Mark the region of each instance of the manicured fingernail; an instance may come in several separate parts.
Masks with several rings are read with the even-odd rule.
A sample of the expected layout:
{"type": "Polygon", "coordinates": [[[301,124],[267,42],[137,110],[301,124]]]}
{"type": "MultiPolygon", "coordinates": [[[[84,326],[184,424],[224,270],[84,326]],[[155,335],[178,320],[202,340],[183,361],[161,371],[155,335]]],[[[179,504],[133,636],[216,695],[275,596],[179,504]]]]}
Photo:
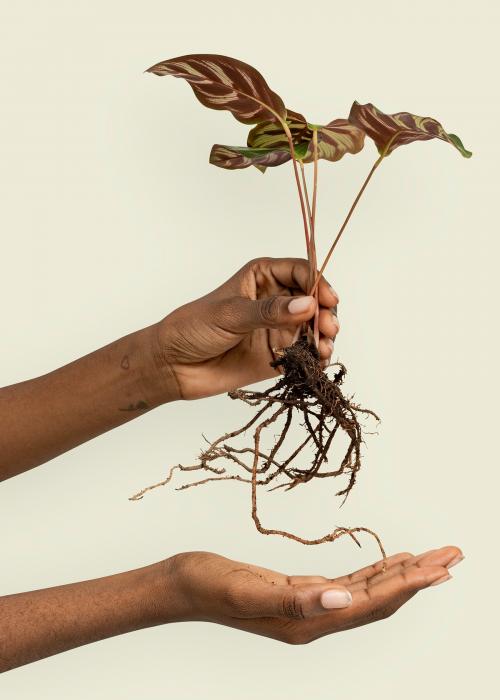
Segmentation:
{"type": "Polygon", "coordinates": [[[288,309],[289,313],[294,314],[301,314],[308,310],[314,300],[313,296],[295,297],[288,305],[288,309]]]}
{"type": "Polygon", "coordinates": [[[462,561],[465,558],[464,555],[460,554],[456,556],[447,566],[448,569],[456,565],[462,561]]]}
{"type": "Polygon", "coordinates": [[[429,585],[431,586],[435,586],[445,582],[451,579],[453,577],[449,574],[447,574],[438,579],[429,585]]]}
{"type": "Polygon", "coordinates": [[[331,352],[333,352],[334,346],[334,340],[330,338],[329,337],[327,341],[330,348],[331,352]]]}
{"type": "Polygon", "coordinates": [[[329,609],[348,607],[352,601],[352,597],[348,590],[330,589],[323,592],[321,596],[321,603],[324,609],[329,609]]]}
{"type": "Polygon", "coordinates": [[[333,323],[336,328],[335,334],[336,333],[338,333],[340,328],[340,325],[337,318],[332,313],[332,319],[333,323]]]}

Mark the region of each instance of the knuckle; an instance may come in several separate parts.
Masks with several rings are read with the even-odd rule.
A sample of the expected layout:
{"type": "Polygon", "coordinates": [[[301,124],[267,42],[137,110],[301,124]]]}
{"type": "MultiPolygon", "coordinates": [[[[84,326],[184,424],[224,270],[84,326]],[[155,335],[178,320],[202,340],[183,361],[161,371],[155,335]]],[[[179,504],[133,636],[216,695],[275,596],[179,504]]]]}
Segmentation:
{"type": "Polygon", "coordinates": [[[278,296],[272,296],[262,300],[260,306],[260,313],[262,320],[268,323],[274,323],[278,321],[280,314],[280,304],[278,296]]]}
{"type": "Polygon", "coordinates": [[[289,619],[296,620],[301,620],[305,618],[303,602],[300,595],[296,594],[294,595],[285,597],[282,602],[282,613],[284,617],[289,619]]]}
{"type": "Polygon", "coordinates": [[[262,257],[257,257],[250,260],[244,267],[252,271],[255,267],[262,265],[270,264],[274,259],[269,256],[264,256],[262,257]]]}

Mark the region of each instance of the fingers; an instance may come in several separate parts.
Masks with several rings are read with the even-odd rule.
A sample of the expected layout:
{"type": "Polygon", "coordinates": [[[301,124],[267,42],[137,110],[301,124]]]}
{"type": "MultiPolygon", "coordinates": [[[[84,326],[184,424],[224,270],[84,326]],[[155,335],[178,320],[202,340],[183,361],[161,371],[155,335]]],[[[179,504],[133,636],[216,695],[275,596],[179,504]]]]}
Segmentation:
{"type": "Polygon", "coordinates": [[[319,343],[318,350],[320,355],[320,359],[324,361],[325,366],[328,366],[332,355],[334,346],[332,338],[321,337],[319,343]]]}
{"type": "Polygon", "coordinates": [[[430,550],[416,557],[415,560],[419,565],[441,565],[450,568],[454,566],[464,559],[464,556],[460,548],[453,546],[447,546],[434,550],[430,550]]]}
{"type": "MultiPolygon", "coordinates": [[[[297,258],[260,258],[250,263],[251,267],[261,269],[264,273],[271,274],[279,284],[290,289],[296,289],[301,291],[306,294],[310,287],[310,270],[308,260],[297,258]]],[[[337,294],[322,276],[318,286],[319,305],[328,308],[334,308],[339,302],[339,298],[337,294]]]]}
{"type": "MultiPolygon", "coordinates": [[[[453,546],[448,546],[438,549],[429,551],[415,557],[407,558],[388,568],[386,572],[379,572],[368,579],[367,584],[372,586],[382,581],[386,577],[403,573],[405,569],[414,566],[420,567],[439,566],[444,567],[448,569],[462,561],[464,557],[460,549],[453,546]]],[[[353,587],[350,587],[351,592],[353,587]]]]}
{"type": "Polygon", "coordinates": [[[353,600],[351,594],[345,587],[323,582],[294,585],[274,585],[260,581],[258,582],[249,582],[247,586],[238,590],[237,595],[242,604],[232,605],[238,617],[259,618],[265,618],[269,617],[296,620],[301,620],[327,613],[333,609],[347,608],[353,600]]]}
{"type": "MultiPolygon", "coordinates": [[[[242,271],[251,271],[256,287],[249,296],[245,293],[227,298],[218,297],[212,308],[214,312],[213,320],[219,327],[232,333],[247,333],[260,328],[278,329],[293,328],[312,319],[316,310],[317,301],[306,293],[310,286],[309,264],[306,260],[289,258],[281,259],[261,258],[249,263],[242,271]],[[283,294],[273,292],[280,292],[283,287],[283,294]]],[[[335,337],[339,329],[339,324],[336,318],[336,309],[339,299],[336,293],[322,277],[318,286],[318,301],[320,308],[318,318],[319,332],[324,341],[319,349],[322,359],[329,359],[332,353],[332,344],[328,341],[335,337]]]]}
{"type": "Polygon", "coordinates": [[[427,566],[421,567],[415,565],[403,568],[400,572],[385,578],[382,576],[378,582],[366,588],[353,593],[353,600],[357,605],[366,606],[370,609],[383,605],[394,604],[399,596],[405,599],[422,589],[430,586],[448,575],[447,569],[443,566],[427,566]]]}
{"type": "Polygon", "coordinates": [[[435,584],[441,580],[445,580],[448,575],[446,568],[439,566],[420,567],[412,566],[402,573],[388,578],[374,586],[359,590],[352,593],[352,603],[348,608],[332,611],[325,615],[315,617],[302,623],[300,633],[303,638],[310,640],[339,631],[349,629],[387,618],[393,614],[421,590],[435,584]]]}
{"type": "Polygon", "coordinates": [[[222,329],[233,333],[244,334],[260,328],[266,328],[283,329],[297,326],[309,320],[314,316],[316,305],[314,298],[309,296],[298,297],[282,296],[272,296],[261,299],[253,300],[242,297],[235,297],[216,303],[213,309],[213,322],[222,329]]]}
{"type": "Polygon", "coordinates": [[[339,331],[340,325],[337,317],[333,314],[331,309],[324,308],[320,308],[319,313],[319,327],[320,333],[328,338],[332,339],[336,336],[339,331]]]}
{"type": "Polygon", "coordinates": [[[380,560],[373,564],[363,568],[348,575],[332,579],[336,583],[347,586],[367,579],[384,570],[390,570],[391,567],[409,559],[414,559],[413,555],[407,552],[402,552],[391,556],[384,560],[380,560]]]}

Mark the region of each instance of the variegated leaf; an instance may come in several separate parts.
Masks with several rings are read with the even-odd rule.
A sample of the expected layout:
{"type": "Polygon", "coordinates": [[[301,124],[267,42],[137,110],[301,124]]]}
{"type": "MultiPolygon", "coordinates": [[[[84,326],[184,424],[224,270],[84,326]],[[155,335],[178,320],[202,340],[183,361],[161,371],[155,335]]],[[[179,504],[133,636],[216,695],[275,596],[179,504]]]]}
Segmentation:
{"type": "Polygon", "coordinates": [[[238,170],[254,165],[263,173],[267,167],[272,168],[286,162],[291,159],[289,150],[274,148],[250,148],[243,146],[226,146],[216,143],[212,148],[210,155],[210,164],[229,170],[238,170]]]}
{"type": "MultiPolygon", "coordinates": [[[[345,119],[335,119],[325,126],[321,126],[317,127],[317,153],[318,159],[325,159],[334,162],[339,160],[347,153],[355,154],[362,150],[364,143],[364,131],[360,129],[345,119]]],[[[302,162],[306,163],[314,162],[314,146],[312,140],[308,144],[307,152],[302,162]]]]}
{"type": "MultiPolygon", "coordinates": [[[[285,148],[289,149],[289,142],[282,125],[278,122],[266,121],[256,125],[249,133],[247,141],[248,146],[254,148],[285,148]]],[[[295,146],[308,141],[312,138],[312,132],[305,118],[300,114],[291,110],[287,110],[286,121],[292,135],[292,140],[295,146]]]]}
{"type": "MultiPolygon", "coordinates": [[[[318,132],[318,158],[336,161],[347,153],[358,153],[363,147],[365,133],[345,119],[337,119],[324,126],[310,125],[301,114],[288,110],[286,121],[290,129],[297,157],[305,163],[311,163],[314,159],[314,149],[312,139],[314,129],[318,132]]],[[[288,148],[288,139],[279,123],[266,122],[257,125],[250,132],[247,143],[250,147],[288,148]]]]}
{"type": "Polygon", "coordinates": [[[374,141],[381,155],[387,156],[398,147],[419,140],[423,141],[437,138],[453,145],[464,157],[468,158],[472,156],[471,152],[466,150],[458,136],[446,132],[441,124],[433,118],[414,115],[407,112],[402,112],[390,115],[385,114],[370,103],[364,105],[354,102],[350,111],[349,120],[354,125],[364,130],[367,135],[374,141]]]}
{"type": "Polygon", "coordinates": [[[255,124],[262,121],[273,121],[286,118],[286,110],[283,102],[279,96],[270,89],[263,77],[255,68],[237,59],[215,54],[192,54],[163,61],[151,67],[147,71],[160,76],[169,75],[186,80],[191,86],[197,98],[204,106],[218,110],[229,110],[238,121],[247,124],[255,124]]]}
{"type": "Polygon", "coordinates": [[[219,167],[227,169],[242,169],[253,165],[263,172],[268,167],[274,167],[290,160],[291,158],[289,149],[252,148],[246,147],[237,147],[215,144],[212,148],[210,155],[210,163],[219,167]]]}

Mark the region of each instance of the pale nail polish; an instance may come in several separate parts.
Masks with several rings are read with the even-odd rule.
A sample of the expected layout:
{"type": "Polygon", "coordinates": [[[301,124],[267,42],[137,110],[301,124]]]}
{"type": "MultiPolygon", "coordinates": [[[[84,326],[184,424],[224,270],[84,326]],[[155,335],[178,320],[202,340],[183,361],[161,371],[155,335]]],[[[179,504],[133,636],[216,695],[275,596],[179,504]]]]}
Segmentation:
{"type": "Polygon", "coordinates": [[[321,603],[324,609],[331,609],[348,607],[352,601],[352,597],[349,591],[337,589],[329,589],[331,590],[324,591],[321,596],[321,603]]]}
{"type": "Polygon", "coordinates": [[[453,577],[449,574],[447,574],[430,584],[430,586],[435,586],[445,582],[451,579],[453,577]]]}
{"type": "Polygon", "coordinates": [[[460,554],[461,555],[457,555],[447,566],[448,569],[456,565],[462,561],[465,557],[464,556],[460,554]]]}
{"type": "Polygon", "coordinates": [[[294,314],[299,314],[303,313],[309,309],[311,305],[314,300],[312,296],[296,297],[288,304],[288,309],[289,313],[294,314]]]}

